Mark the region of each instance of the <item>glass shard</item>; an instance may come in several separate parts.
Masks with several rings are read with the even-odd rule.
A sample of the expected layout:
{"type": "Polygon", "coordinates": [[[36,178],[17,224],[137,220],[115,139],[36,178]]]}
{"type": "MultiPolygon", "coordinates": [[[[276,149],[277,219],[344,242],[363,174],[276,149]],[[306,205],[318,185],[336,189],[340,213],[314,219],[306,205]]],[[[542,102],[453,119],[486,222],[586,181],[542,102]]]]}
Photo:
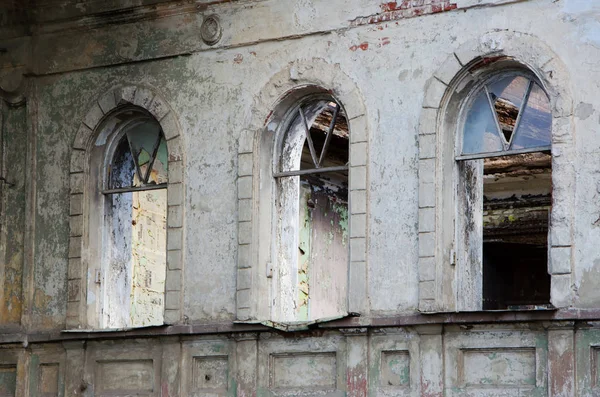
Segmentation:
{"type": "Polygon", "coordinates": [[[131,146],[131,150],[137,165],[140,178],[144,183],[146,180],[146,175],[155,149],[160,137],[160,126],[154,121],[149,120],[133,126],[127,130],[126,134],[131,146]]]}
{"type": "Polygon", "coordinates": [[[514,130],[523,101],[529,85],[529,80],[522,76],[512,76],[501,79],[488,86],[489,93],[496,112],[497,117],[505,143],[510,143],[513,136],[514,130]]]}
{"type": "Polygon", "coordinates": [[[168,182],[168,154],[166,141],[164,137],[161,137],[160,143],[156,153],[156,156],[152,164],[152,169],[148,178],[147,183],[152,184],[160,184],[168,182]]]}
{"type": "Polygon", "coordinates": [[[503,142],[498,133],[498,128],[487,97],[485,90],[482,90],[476,98],[469,110],[465,121],[464,130],[462,155],[472,154],[496,152],[504,150],[503,142]]]}
{"type": "Polygon", "coordinates": [[[335,102],[320,100],[303,105],[302,110],[306,120],[315,156],[311,152],[306,129],[299,113],[289,125],[282,149],[281,162],[281,171],[311,170],[321,168],[340,166],[345,166],[348,162],[349,133],[347,121],[342,109],[339,110],[328,143],[327,137],[337,105],[335,102]]]}
{"type": "Polygon", "coordinates": [[[538,84],[534,84],[522,115],[512,144],[510,149],[521,149],[550,146],[551,142],[552,117],[549,100],[542,88],[538,84]]]}
{"type": "Polygon", "coordinates": [[[136,172],[136,168],[133,157],[131,153],[127,138],[124,135],[119,142],[113,156],[112,161],[109,167],[109,176],[108,181],[109,189],[125,188],[134,186],[136,172]]]}

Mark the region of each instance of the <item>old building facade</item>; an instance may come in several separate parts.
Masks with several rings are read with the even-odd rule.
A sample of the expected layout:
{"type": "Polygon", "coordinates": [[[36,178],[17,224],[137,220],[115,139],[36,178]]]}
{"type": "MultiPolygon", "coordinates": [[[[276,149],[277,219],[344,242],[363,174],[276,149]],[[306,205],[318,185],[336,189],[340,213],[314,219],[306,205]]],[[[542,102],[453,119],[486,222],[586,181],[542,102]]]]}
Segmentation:
{"type": "Polygon", "coordinates": [[[600,112],[600,5],[591,0],[412,0],[389,2],[370,0],[105,0],[4,0],[0,10],[0,396],[342,396],[600,396],[600,112]]]}

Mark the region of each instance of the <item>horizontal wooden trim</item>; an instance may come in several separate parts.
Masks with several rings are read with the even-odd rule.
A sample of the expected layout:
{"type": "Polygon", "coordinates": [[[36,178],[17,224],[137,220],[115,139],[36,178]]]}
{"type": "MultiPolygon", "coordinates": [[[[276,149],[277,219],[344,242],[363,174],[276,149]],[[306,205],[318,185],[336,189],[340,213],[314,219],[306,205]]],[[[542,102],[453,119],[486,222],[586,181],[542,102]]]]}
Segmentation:
{"type": "MultiPolygon", "coordinates": [[[[555,310],[503,311],[490,311],[451,313],[422,314],[418,313],[385,317],[350,317],[325,323],[316,324],[311,330],[300,332],[301,334],[348,328],[367,328],[400,327],[423,325],[458,325],[512,323],[530,323],[551,322],[558,327],[562,321],[564,326],[572,326],[576,328],[591,327],[588,321],[600,321],[600,309],[559,309],[555,310]]],[[[0,328],[0,344],[12,344],[58,342],[89,340],[162,337],[169,336],[205,335],[245,333],[276,332],[273,328],[257,324],[244,324],[229,322],[220,323],[183,325],[170,325],[123,330],[100,331],[96,330],[73,332],[69,331],[33,332],[18,331],[14,328],[6,329],[0,328]]]]}
{"type": "Polygon", "coordinates": [[[545,146],[532,148],[509,150],[505,151],[482,153],[471,154],[456,156],[457,161],[471,160],[489,158],[522,154],[540,152],[551,152],[551,146],[545,146]]]}

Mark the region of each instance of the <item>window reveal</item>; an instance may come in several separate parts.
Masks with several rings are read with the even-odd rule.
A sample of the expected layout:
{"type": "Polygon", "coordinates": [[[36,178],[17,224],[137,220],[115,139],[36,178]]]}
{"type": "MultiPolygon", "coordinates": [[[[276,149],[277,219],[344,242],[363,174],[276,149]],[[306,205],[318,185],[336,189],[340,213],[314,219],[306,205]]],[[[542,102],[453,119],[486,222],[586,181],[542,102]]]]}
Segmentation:
{"type": "Polygon", "coordinates": [[[138,120],[126,126],[125,131],[116,145],[106,179],[107,189],[103,190],[107,205],[106,225],[108,233],[104,261],[104,284],[103,326],[110,328],[158,325],[163,323],[164,294],[166,271],[166,232],[167,194],[166,188],[168,169],[166,142],[158,124],[152,120],[138,120]]]}
{"type": "Polygon", "coordinates": [[[547,271],[548,223],[551,208],[552,180],[550,147],[551,137],[551,116],[549,100],[539,84],[529,77],[512,74],[488,83],[477,92],[467,112],[464,125],[461,155],[457,157],[462,181],[460,188],[462,195],[458,202],[467,210],[458,236],[466,250],[464,265],[473,269],[480,267],[483,273],[482,288],[482,309],[487,310],[547,306],[550,298],[550,277],[547,271]]]}
{"type": "Polygon", "coordinates": [[[308,102],[301,105],[293,116],[283,139],[278,170],[275,174],[278,190],[277,214],[278,260],[279,293],[283,301],[280,306],[279,321],[310,321],[338,316],[345,313],[346,283],[348,260],[348,157],[349,137],[347,121],[339,104],[328,99],[308,102]]]}

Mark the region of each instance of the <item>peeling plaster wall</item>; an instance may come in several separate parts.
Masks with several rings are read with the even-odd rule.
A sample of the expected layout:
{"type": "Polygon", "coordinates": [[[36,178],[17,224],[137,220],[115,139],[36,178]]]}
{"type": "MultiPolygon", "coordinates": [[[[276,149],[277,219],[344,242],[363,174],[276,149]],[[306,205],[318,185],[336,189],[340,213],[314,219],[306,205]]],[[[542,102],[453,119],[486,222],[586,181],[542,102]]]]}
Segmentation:
{"type": "MultiPolygon", "coordinates": [[[[474,39],[483,41],[489,31],[506,31],[534,37],[547,44],[566,66],[572,90],[576,180],[568,182],[575,188],[572,285],[574,309],[597,309],[600,305],[600,138],[597,132],[600,121],[600,6],[581,0],[461,0],[442,2],[442,9],[412,7],[409,2],[278,0],[216,2],[127,1],[134,9],[123,14],[113,13],[115,2],[64,2],[63,7],[41,3],[40,24],[30,48],[33,61],[4,61],[0,52],[1,72],[27,64],[27,106],[17,108],[2,107],[8,177],[16,186],[2,189],[3,213],[0,260],[0,388],[9,383],[23,395],[50,395],[64,386],[68,394],[106,395],[123,392],[119,387],[152,395],[187,395],[209,393],[224,395],[294,395],[310,385],[322,394],[426,396],[476,395],[482,389],[514,387],[530,394],[560,396],[598,396],[598,316],[578,321],[574,310],[562,317],[536,313],[516,324],[472,325],[468,321],[493,323],[497,317],[472,316],[455,326],[451,317],[419,316],[418,219],[419,184],[418,133],[426,83],[455,49],[474,39]],[[316,57],[336,65],[356,84],[364,101],[369,135],[367,283],[368,313],[344,325],[354,328],[284,336],[252,326],[235,327],[238,232],[238,147],[241,134],[252,123],[256,101],[272,77],[298,59],[309,62],[316,57]],[[70,252],[69,200],[71,148],[82,120],[99,96],[120,85],[148,86],[162,95],[177,116],[185,160],[182,324],[165,330],[162,338],[106,342],[100,334],[60,334],[67,317],[67,294],[67,274],[70,252]],[[199,26],[205,14],[217,13],[223,24],[223,38],[213,49],[200,41],[199,26]]],[[[7,47],[18,48],[30,39],[12,39],[7,47]]],[[[136,332],[111,336],[147,337],[136,332]]],[[[487,43],[492,49],[504,43],[487,43]]]]}
{"type": "MultiPolygon", "coordinates": [[[[371,133],[369,175],[369,298],[372,315],[414,312],[417,304],[416,230],[417,216],[417,149],[416,130],[425,84],[437,67],[460,44],[492,30],[507,30],[535,36],[546,42],[569,68],[576,104],[575,121],[578,149],[578,185],[598,185],[593,179],[598,159],[594,125],[598,124],[596,87],[588,82],[595,81],[599,70],[594,54],[599,50],[594,23],[594,6],[584,6],[573,0],[540,5],[536,0],[495,7],[481,7],[410,18],[395,16],[388,22],[335,30],[360,16],[389,12],[389,8],[356,3],[351,16],[347,7],[340,11],[334,4],[298,3],[291,13],[284,12],[283,5],[268,2],[238,3],[219,9],[224,26],[224,44],[262,42],[236,48],[209,50],[190,35],[200,19],[199,15],[176,16],[83,32],[76,38],[85,48],[75,45],[66,37],[48,33],[37,38],[35,70],[41,74],[74,68],[100,67],[32,79],[36,94],[36,173],[35,264],[33,272],[32,310],[41,326],[58,327],[64,314],[64,275],[67,247],[67,200],[69,148],[80,120],[93,100],[116,84],[144,84],[160,91],[179,116],[187,158],[185,282],[197,287],[184,292],[184,314],[192,321],[229,320],[234,318],[236,214],[236,147],[240,132],[248,125],[254,99],[272,75],[297,59],[322,58],[337,65],[356,82],[365,100],[371,133]],[[102,66],[197,50],[201,52],[149,62],[102,66]],[[329,32],[281,41],[272,41],[268,38],[318,30],[329,32]],[[270,20],[276,14],[280,22],[258,29],[255,20],[270,20]],[[547,23],[531,23],[541,19],[547,23]]],[[[594,288],[600,260],[592,242],[599,240],[595,188],[578,193],[575,283],[581,307],[593,307],[600,299],[594,288]]]]}

